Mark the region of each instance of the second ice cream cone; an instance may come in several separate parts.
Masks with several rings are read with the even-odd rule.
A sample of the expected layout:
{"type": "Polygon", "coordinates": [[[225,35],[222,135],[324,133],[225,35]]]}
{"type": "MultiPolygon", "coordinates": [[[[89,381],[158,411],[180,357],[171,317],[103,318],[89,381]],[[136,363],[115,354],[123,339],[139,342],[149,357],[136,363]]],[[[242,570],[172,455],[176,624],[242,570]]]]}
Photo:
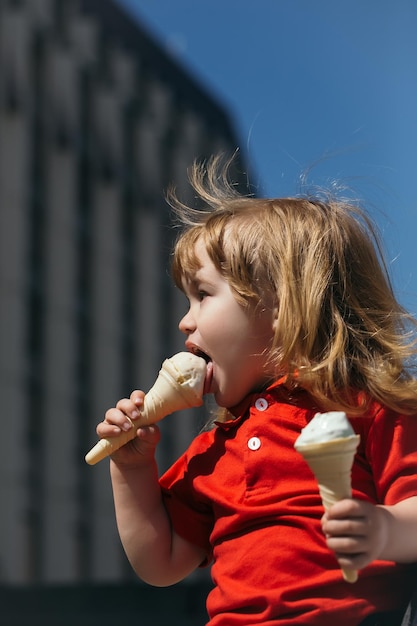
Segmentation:
{"type": "MultiPolygon", "coordinates": [[[[352,496],[351,485],[351,469],[360,437],[355,435],[320,443],[310,443],[302,445],[296,445],[296,449],[300,452],[314,474],[318,483],[320,494],[325,512],[338,501],[352,496]]],[[[357,570],[342,569],[343,577],[348,582],[355,582],[357,578],[357,570]]]]}

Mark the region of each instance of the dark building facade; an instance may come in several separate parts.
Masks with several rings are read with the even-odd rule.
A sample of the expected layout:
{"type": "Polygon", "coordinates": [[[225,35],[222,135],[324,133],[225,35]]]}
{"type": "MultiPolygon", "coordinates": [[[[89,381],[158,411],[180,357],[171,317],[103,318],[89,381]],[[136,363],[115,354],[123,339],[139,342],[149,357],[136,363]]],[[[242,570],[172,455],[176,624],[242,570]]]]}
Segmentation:
{"type": "MultiPolygon", "coordinates": [[[[187,185],[187,169],[193,161],[221,152],[231,155],[239,145],[229,118],[223,108],[160,49],[148,35],[111,0],[1,0],[0,5],[0,301],[1,322],[0,380],[3,432],[0,441],[0,472],[2,507],[0,518],[0,582],[4,584],[110,583],[131,580],[132,574],[121,550],[115,526],[107,460],[92,468],[84,463],[84,454],[96,442],[95,427],[105,410],[136,387],[149,389],[164,358],[184,347],[176,325],[185,304],[171,283],[168,270],[173,231],[164,191],[172,182],[185,200],[193,200],[187,185]]],[[[165,421],[159,460],[163,468],[181,453],[198,428],[198,411],[165,421]]]]}

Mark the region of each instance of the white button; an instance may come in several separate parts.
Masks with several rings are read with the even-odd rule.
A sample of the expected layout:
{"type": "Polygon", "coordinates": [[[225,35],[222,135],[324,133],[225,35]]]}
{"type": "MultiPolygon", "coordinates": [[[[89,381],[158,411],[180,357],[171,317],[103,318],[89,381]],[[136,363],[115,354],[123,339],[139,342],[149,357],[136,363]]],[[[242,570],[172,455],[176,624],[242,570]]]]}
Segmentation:
{"type": "Polygon", "coordinates": [[[258,398],[255,403],[255,407],[260,411],[265,411],[268,407],[268,403],[266,399],[261,397],[262,398],[258,398]]]}
{"type": "Polygon", "coordinates": [[[261,442],[259,438],[257,437],[253,437],[248,440],[248,448],[252,450],[257,450],[260,448],[261,444],[261,442]]]}

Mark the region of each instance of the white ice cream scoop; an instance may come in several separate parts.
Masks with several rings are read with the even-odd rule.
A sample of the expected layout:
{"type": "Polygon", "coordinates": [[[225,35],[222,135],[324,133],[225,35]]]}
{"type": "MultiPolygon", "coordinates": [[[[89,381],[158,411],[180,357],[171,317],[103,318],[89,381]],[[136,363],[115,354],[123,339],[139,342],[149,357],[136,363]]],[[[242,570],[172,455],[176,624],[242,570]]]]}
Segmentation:
{"type": "Polygon", "coordinates": [[[320,443],[331,440],[353,436],[355,433],[345,413],[340,411],[331,411],[324,413],[316,413],[314,417],[302,430],[296,442],[296,447],[312,443],[320,443]]]}

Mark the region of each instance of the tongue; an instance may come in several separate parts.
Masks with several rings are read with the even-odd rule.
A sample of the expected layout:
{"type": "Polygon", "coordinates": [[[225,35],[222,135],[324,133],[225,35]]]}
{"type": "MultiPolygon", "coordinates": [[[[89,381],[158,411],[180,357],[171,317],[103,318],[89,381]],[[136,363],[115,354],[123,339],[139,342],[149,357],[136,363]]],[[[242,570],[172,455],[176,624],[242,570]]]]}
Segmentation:
{"type": "Polygon", "coordinates": [[[203,395],[210,393],[211,386],[213,375],[213,364],[210,360],[207,364],[205,381],[204,384],[203,395]]]}

